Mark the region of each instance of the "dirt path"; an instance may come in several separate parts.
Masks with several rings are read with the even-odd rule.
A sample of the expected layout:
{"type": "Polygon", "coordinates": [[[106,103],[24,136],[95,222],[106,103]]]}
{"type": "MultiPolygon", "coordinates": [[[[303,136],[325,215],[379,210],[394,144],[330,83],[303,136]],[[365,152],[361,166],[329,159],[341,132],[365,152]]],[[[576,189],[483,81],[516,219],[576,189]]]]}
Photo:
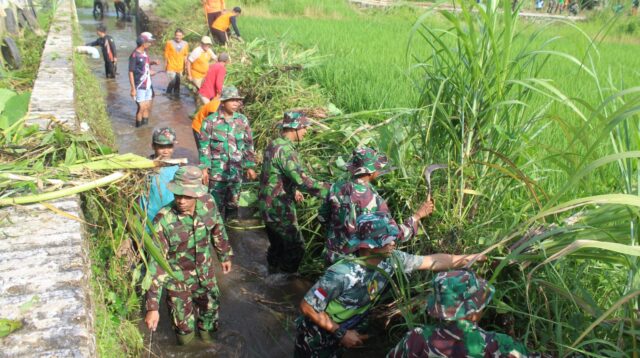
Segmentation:
{"type": "MultiPolygon", "coordinates": [[[[581,15],[575,16],[569,16],[566,9],[564,14],[548,14],[544,11],[538,12],[533,12],[526,10],[520,12],[519,16],[526,18],[544,20],[562,20],[583,21],[587,19],[586,16],[581,15]]],[[[396,6],[397,2],[392,0],[348,0],[352,3],[365,7],[387,7],[396,6]]],[[[429,2],[410,2],[412,3],[402,2],[402,5],[408,5],[423,8],[429,8],[435,5],[435,3],[429,2]]],[[[456,11],[460,11],[460,9],[448,4],[441,4],[437,8],[456,11]]]]}

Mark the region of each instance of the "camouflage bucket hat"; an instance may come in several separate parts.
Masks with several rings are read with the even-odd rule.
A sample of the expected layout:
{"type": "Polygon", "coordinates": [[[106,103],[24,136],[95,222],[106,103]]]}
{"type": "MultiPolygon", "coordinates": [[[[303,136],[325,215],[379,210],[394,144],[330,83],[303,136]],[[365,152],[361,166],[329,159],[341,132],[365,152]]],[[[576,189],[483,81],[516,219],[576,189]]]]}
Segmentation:
{"type": "Polygon", "coordinates": [[[171,145],[176,143],[176,135],[175,130],[169,127],[159,128],[155,129],[152,135],[152,141],[154,144],[165,145],[171,145]]]}
{"type": "Polygon", "coordinates": [[[307,117],[303,112],[295,111],[284,112],[283,120],[277,125],[282,128],[287,128],[296,129],[310,127],[311,123],[307,117]]]}
{"type": "Polygon", "coordinates": [[[199,197],[204,195],[208,192],[208,188],[202,184],[202,171],[198,167],[192,166],[186,166],[178,169],[172,181],[168,182],[167,188],[173,193],[177,195],[182,195],[192,197],[199,197]]]}
{"type": "Polygon", "coordinates": [[[356,219],[356,233],[352,235],[348,243],[349,248],[354,251],[363,248],[370,248],[368,249],[380,248],[396,240],[400,230],[387,213],[381,212],[373,212],[375,213],[363,214],[356,219]]]}
{"type": "Polygon", "coordinates": [[[376,150],[366,147],[362,148],[358,148],[354,150],[351,158],[347,165],[347,168],[353,175],[370,174],[385,167],[389,161],[385,155],[379,154],[376,150]]]}
{"type": "Polygon", "coordinates": [[[238,99],[242,100],[245,98],[242,96],[240,96],[239,91],[235,86],[224,86],[222,90],[221,95],[219,100],[222,102],[232,99],[238,99]]]}
{"type": "Polygon", "coordinates": [[[428,297],[427,304],[427,311],[430,316],[441,319],[451,321],[460,319],[470,314],[479,312],[486,307],[493,297],[495,288],[485,280],[477,276],[473,271],[463,270],[454,270],[456,271],[442,272],[437,274],[433,279],[434,293],[428,297]]]}

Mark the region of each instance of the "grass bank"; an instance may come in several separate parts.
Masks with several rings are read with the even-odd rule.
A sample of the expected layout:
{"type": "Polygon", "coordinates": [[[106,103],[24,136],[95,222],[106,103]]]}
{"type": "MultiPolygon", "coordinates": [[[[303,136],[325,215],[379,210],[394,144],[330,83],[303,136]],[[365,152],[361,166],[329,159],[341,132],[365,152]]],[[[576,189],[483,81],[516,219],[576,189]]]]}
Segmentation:
{"type": "MultiPolygon", "coordinates": [[[[79,122],[86,122],[89,126],[91,131],[100,143],[111,148],[115,148],[115,137],[106,108],[106,100],[97,78],[93,75],[84,55],[73,53],[75,100],[76,114],[79,122]]],[[[77,27],[75,27],[74,42],[76,46],[82,44],[77,27]]]]}
{"type": "MultiPolygon", "coordinates": [[[[130,256],[135,254],[125,246],[131,244],[131,234],[126,227],[128,209],[142,191],[143,184],[138,180],[127,180],[123,191],[114,186],[82,194],[83,212],[89,225],[88,229],[91,255],[93,299],[96,318],[95,324],[97,349],[100,356],[139,356],[143,350],[143,337],[137,328],[137,322],[139,318],[140,305],[136,288],[137,282],[135,278],[137,262],[130,256]]],[[[106,108],[106,98],[98,80],[92,72],[83,54],[74,53],[73,57],[76,112],[79,122],[87,122],[96,141],[98,152],[102,155],[112,153],[115,146],[115,137],[106,108]]],[[[74,26],[74,45],[81,45],[79,27],[74,26]]]]}
{"type": "Polygon", "coordinates": [[[74,84],[76,89],[75,93],[76,111],[79,122],[86,122],[99,142],[109,147],[115,147],[115,139],[110,120],[106,110],[106,100],[100,87],[100,85],[87,63],[84,56],[76,53],[73,54],[74,73],[74,84]]]}

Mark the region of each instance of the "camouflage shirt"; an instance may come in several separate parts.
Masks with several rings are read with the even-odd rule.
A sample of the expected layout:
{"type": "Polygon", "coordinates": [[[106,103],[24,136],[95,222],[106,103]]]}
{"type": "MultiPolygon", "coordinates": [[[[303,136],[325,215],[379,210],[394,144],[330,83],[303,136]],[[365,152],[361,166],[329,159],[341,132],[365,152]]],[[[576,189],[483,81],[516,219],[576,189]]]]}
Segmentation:
{"type": "MultiPolygon", "coordinates": [[[[340,180],[333,184],[319,212],[320,220],[326,223],[327,227],[326,239],[327,258],[328,262],[335,262],[343,255],[351,253],[347,245],[348,240],[356,231],[356,218],[363,214],[378,212],[389,213],[389,209],[385,201],[370,183],[357,178],[347,180],[340,180]]],[[[400,233],[398,240],[403,243],[416,235],[418,222],[411,216],[402,224],[398,226],[400,233]]]]}
{"type": "Polygon", "coordinates": [[[272,141],[265,150],[261,175],[259,198],[259,207],[265,222],[281,222],[285,220],[295,220],[295,202],[294,198],[296,189],[299,188],[303,191],[318,197],[324,197],[330,184],[317,181],[305,173],[300,163],[292,142],[285,138],[280,137],[272,141]]]}
{"type": "Polygon", "coordinates": [[[237,182],[242,181],[242,170],[255,167],[255,154],[251,128],[246,117],[238,112],[234,113],[232,118],[227,119],[218,111],[206,117],[202,124],[198,139],[198,146],[200,165],[201,169],[209,168],[210,181],[228,181],[237,182]]]}
{"type": "Polygon", "coordinates": [[[389,282],[388,277],[397,270],[401,270],[405,273],[410,273],[418,269],[423,261],[423,256],[412,255],[395,249],[390,256],[379,263],[376,268],[368,267],[353,260],[345,259],[329,267],[325,273],[311,288],[304,297],[305,301],[318,312],[326,312],[334,322],[339,324],[348,320],[358,314],[362,314],[367,311],[384,289],[389,282]]]}
{"type": "Polygon", "coordinates": [[[388,353],[387,358],[409,358],[432,357],[489,357],[504,358],[535,357],[539,355],[530,355],[523,344],[516,341],[508,335],[486,331],[471,322],[464,320],[458,320],[434,326],[430,325],[413,329],[388,353]]]}
{"type": "MultiPolygon", "coordinates": [[[[197,199],[194,216],[179,214],[173,202],[161,209],[154,220],[154,226],[161,249],[173,271],[181,282],[196,278],[202,286],[215,285],[213,266],[213,244],[219,260],[223,262],[229,260],[233,253],[221,218],[211,195],[207,194],[197,199]]],[[[170,276],[159,266],[155,260],[151,260],[148,269],[153,281],[147,293],[146,310],[158,310],[158,302],[164,283],[170,289],[175,286],[174,279],[170,276]]]]}

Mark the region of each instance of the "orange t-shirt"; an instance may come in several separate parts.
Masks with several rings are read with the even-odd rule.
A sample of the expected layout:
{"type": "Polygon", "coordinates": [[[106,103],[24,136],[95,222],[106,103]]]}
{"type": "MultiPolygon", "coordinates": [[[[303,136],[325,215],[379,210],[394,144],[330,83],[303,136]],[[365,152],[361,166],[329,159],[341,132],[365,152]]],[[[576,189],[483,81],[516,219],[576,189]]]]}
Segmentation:
{"type": "Polygon", "coordinates": [[[229,28],[231,23],[231,17],[235,15],[234,14],[233,12],[226,12],[217,17],[213,24],[212,23],[212,28],[220,31],[226,32],[229,28]]]}
{"type": "Polygon", "coordinates": [[[206,0],[204,5],[206,13],[211,13],[218,12],[222,11],[225,7],[224,2],[224,0],[206,0]]]}
{"type": "Polygon", "coordinates": [[[220,104],[219,96],[213,98],[210,102],[202,106],[194,117],[192,123],[192,129],[197,132],[200,133],[203,121],[208,115],[217,111],[220,104]]]}
{"type": "Polygon", "coordinates": [[[177,51],[174,45],[174,41],[172,39],[166,43],[164,54],[166,62],[166,71],[173,72],[182,73],[184,69],[184,64],[185,60],[189,53],[189,46],[186,41],[182,41],[182,46],[180,50],[181,51],[177,51]]]}
{"type": "Polygon", "coordinates": [[[204,78],[209,68],[209,63],[211,59],[215,56],[211,50],[205,51],[199,46],[193,50],[188,59],[191,63],[191,71],[192,77],[196,79],[200,79],[204,78]]]}

